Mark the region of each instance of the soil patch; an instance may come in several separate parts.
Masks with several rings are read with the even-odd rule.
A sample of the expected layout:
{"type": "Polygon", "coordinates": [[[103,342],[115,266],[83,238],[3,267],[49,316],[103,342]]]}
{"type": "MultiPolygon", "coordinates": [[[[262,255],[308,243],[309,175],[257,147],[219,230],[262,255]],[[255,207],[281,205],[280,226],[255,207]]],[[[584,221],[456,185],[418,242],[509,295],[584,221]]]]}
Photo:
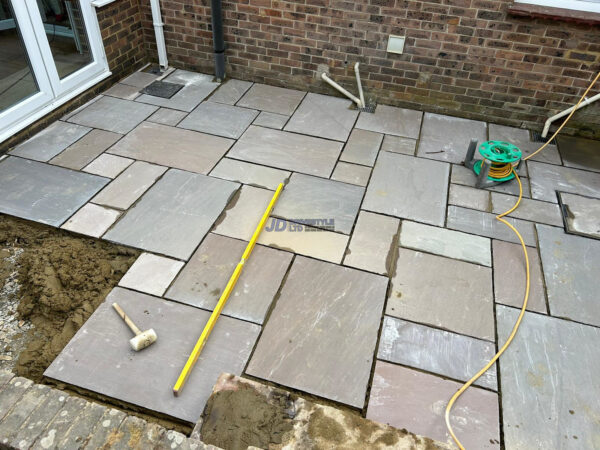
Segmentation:
{"type": "Polygon", "coordinates": [[[0,317],[5,335],[0,342],[0,352],[12,360],[12,369],[18,375],[40,382],[44,371],[50,364],[125,273],[139,255],[138,251],[94,239],[78,237],[50,227],[6,216],[0,216],[0,312],[0,317]]]}

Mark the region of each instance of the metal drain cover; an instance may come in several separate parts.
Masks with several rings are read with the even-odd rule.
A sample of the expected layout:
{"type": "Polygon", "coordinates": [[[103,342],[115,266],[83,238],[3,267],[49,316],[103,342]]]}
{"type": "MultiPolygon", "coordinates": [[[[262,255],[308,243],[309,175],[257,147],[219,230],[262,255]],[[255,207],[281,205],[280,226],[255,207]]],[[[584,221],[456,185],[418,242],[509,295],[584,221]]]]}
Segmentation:
{"type": "Polygon", "coordinates": [[[169,99],[178,92],[184,87],[184,85],[172,83],[164,81],[154,81],[149,85],[144,88],[141,93],[153,96],[158,97],[169,99]]]}
{"type": "Polygon", "coordinates": [[[357,109],[360,110],[358,111],[369,113],[374,113],[376,108],[376,104],[368,104],[363,107],[357,109]]]}

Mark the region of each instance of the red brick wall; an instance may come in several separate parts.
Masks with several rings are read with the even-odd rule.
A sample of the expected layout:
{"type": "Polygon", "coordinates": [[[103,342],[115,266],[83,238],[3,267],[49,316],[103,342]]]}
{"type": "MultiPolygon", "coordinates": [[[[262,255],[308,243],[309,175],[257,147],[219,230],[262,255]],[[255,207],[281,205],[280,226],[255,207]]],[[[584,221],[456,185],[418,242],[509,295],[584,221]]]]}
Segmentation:
{"type": "MultiPolygon", "coordinates": [[[[560,21],[511,16],[506,12],[513,0],[447,0],[429,1],[383,0],[223,0],[228,76],[320,92],[337,93],[315,77],[318,65],[327,64],[333,77],[352,91],[356,91],[352,69],[354,62],[359,61],[367,94],[379,102],[539,129],[547,116],[574,104],[596,71],[600,70],[600,30],[597,26],[560,21]],[[406,35],[405,55],[387,54],[385,50],[388,34],[406,35]]],[[[213,72],[209,0],[161,0],[170,65],[206,72],[213,72]]],[[[573,123],[582,134],[600,136],[600,108],[597,104],[577,113],[573,123]]],[[[148,2],[141,2],[148,55],[155,57],[154,39],[148,2]]]]}

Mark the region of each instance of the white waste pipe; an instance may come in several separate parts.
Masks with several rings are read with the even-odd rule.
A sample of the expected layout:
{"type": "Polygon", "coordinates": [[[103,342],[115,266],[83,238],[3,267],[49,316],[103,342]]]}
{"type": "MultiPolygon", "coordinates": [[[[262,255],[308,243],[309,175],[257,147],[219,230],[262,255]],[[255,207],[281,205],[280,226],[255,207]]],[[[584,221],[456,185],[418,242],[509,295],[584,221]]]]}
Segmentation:
{"type": "Polygon", "coordinates": [[[362,108],[363,106],[360,99],[353,95],[345,89],[330,78],[328,77],[326,73],[322,73],[321,78],[333,87],[356,103],[359,108],[362,108]]]}
{"type": "Polygon", "coordinates": [[[364,107],[366,106],[365,102],[364,95],[360,78],[359,67],[359,62],[356,62],[355,66],[354,67],[357,83],[359,94],[360,100],[363,108],[364,107]]]}
{"type": "MultiPolygon", "coordinates": [[[[548,135],[549,129],[552,123],[553,122],[571,113],[575,109],[575,105],[549,118],[545,123],[543,131],[540,137],[544,138],[548,135]]],[[[585,100],[579,105],[577,109],[579,109],[596,101],[600,99],[600,93],[592,97],[585,100]]]]}
{"type": "Polygon", "coordinates": [[[155,31],[156,40],[157,48],[158,52],[159,64],[163,69],[167,69],[168,65],[167,54],[164,36],[163,25],[160,8],[160,0],[150,0],[151,8],[152,12],[153,24],[155,31]]]}

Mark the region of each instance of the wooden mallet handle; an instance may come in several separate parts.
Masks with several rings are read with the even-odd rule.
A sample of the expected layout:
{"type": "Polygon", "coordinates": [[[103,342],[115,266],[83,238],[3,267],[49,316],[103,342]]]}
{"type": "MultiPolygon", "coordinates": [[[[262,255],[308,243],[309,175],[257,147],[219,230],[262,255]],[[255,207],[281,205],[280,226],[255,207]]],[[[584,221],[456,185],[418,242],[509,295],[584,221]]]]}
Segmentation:
{"type": "Polygon", "coordinates": [[[113,303],[112,305],[115,310],[119,315],[125,322],[133,332],[136,336],[141,334],[142,332],[141,331],[126,314],[122,309],[117,303],[113,303]]]}

